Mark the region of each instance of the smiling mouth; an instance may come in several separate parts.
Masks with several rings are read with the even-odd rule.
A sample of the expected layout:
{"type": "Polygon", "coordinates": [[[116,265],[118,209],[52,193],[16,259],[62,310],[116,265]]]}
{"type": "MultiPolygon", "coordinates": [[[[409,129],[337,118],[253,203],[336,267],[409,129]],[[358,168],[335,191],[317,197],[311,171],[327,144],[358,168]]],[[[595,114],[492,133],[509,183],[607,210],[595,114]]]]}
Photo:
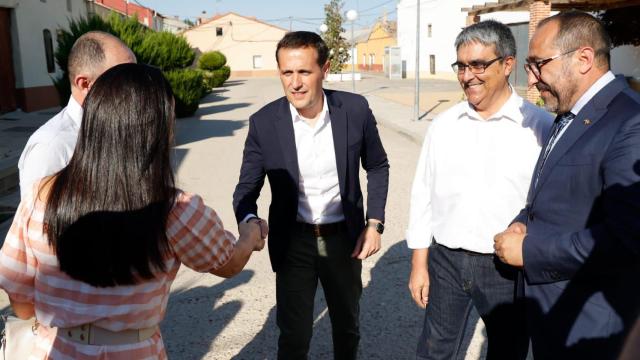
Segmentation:
{"type": "Polygon", "coordinates": [[[471,88],[476,87],[482,85],[482,83],[475,83],[471,84],[465,84],[464,87],[465,90],[471,88]]]}

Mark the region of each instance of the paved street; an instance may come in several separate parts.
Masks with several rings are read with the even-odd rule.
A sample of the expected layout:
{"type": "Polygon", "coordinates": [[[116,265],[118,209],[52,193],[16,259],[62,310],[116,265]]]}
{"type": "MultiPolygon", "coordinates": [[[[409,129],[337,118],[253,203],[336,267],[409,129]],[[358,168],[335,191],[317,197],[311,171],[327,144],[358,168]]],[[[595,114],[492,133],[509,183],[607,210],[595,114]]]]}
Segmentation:
{"type": "MultiPolygon", "coordinates": [[[[364,291],[361,306],[362,337],[360,355],[361,359],[414,359],[416,340],[422,325],[423,313],[411,300],[406,286],[410,265],[410,255],[404,242],[404,231],[406,227],[410,187],[422,137],[433,115],[460,100],[460,92],[455,82],[433,79],[434,93],[424,99],[421,109],[424,121],[411,121],[413,110],[406,102],[412,99],[413,82],[406,80],[389,81],[379,77],[370,77],[357,84],[359,92],[366,95],[379,122],[379,130],[391,163],[391,177],[387,210],[387,224],[381,252],[363,262],[364,291]]],[[[169,357],[173,359],[275,359],[278,330],[275,324],[275,277],[269,265],[267,249],[254,255],[245,270],[233,279],[221,279],[209,274],[198,274],[184,267],[175,281],[162,329],[169,357]]],[[[244,140],[246,135],[249,115],[281,95],[282,91],[278,80],[274,78],[232,79],[204,99],[196,115],[191,118],[178,120],[175,163],[179,187],[202,195],[206,203],[216,210],[226,225],[235,232],[236,227],[231,204],[233,190],[238,177],[244,140]]],[[[330,322],[323,297],[319,290],[316,305],[315,324],[310,359],[332,359],[330,322]]],[[[481,358],[483,341],[482,327],[474,318],[470,323],[465,343],[467,350],[466,360],[481,358]]],[[[259,207],[260,216],[266,217],[270,191],[266,183],[259,207]]],[[[327,84],[328,87],[350,90],[350,83],[327,84]]],[[[0,237],[4,237],[7,223],[0,225],[0,237]]],[[[5,307],[7,302],[3,292],[0,306],[5,307]]]]}

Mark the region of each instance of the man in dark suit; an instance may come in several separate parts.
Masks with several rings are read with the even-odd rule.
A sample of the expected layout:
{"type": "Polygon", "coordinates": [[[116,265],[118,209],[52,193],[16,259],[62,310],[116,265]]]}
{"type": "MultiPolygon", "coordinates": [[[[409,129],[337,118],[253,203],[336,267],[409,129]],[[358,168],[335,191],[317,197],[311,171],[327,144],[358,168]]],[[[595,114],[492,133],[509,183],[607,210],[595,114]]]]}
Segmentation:
{"type": "Polygon", "coordinates": [[[523,287],[534,356],[543,359],[612,359],[617,357],[625,337],[635,322],[640,302],[639,272],[640,225],[640,96],[629,88],[623,77],[616,78],[609,70],[610,40],[601,23],[589,14],[572,11],[550,17],[540,23],[530,43],[526,67],[530,86],[537,86],[548,109],[559,114],[539,158],[530,188],[526,206],[506,231],[495,236],[495,252],[501,260],[516,267],[523,267],[523,287]]]}
{"type": "Polygon", "coordinates": [[[278,359],[306,359],[312,333],[314,298],[319,278],[325,294],[332,326],[335,359],[356,359],[359,339],[359,300],[362,292],[361,261],[380,249],[388,184],[388,161],[376,127],[376,122],[366,100],[361,96],[349,93],[322,89],[322,82],[329,68],[327,46],[317,34],[309,32],[290,32],[277,44],[276,57],[285,96],[267,105],[251,116],[239,181],[234,194],[234,208],[238,222],[249,221],[257,216],[257,201],[266,175],[271,188],[272,199],[269,211],[269,251],[272,267],[276,274],[277,322],[280,332],[278,351],[278,359]],[[367,174],[367,212],[365,221],[359,178],[360,161],[367,174]]]}

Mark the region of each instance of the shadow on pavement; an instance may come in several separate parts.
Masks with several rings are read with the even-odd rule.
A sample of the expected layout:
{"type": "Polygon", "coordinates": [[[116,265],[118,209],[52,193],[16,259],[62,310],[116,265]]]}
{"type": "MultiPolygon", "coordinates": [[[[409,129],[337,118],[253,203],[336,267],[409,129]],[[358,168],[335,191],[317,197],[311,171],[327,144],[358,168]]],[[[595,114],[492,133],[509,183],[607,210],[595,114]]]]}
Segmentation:
{"type": "Polygon", "coordinates": [[[251,103],[247,103],[223,104],[219,105],[214,102],[209,104],[205,103],[201,104],[198,110],[195,115],[196,116],[201,118],[203,116],[219,113],[235,110],[235,109],[247,107],[252,105],[251,103]]]}
{"type": "MultiPolygon", "coordinates": [[[[361,335],[359,358],[366,359],[408,359],[415,358],[416,342],[422,325],[423,311],[414,305],[406,288],[410,268],[410,254],[403,241],[388,249],[371,271],[371,280],[363,292],[360,317],[361,335]]],[[[277,346],[278,330],[276,324],[275,305],[270,311],[261,331],[233,359],[237,360],[252,359],[275,359],[277,355],[277,346]]],[[[330,321],[322,290],[319,287],[316,297],[314,315],[314,330],[310,348],[309,359],[333,358],[330,321]]]]}
{"type": "Polygon", "coordinates": [[[167,353],[169,359],[187,359],[187,353],[190,359],[201,359],[209,352],[212,341],[217,337],[242,308],[242,303],[238,301],[229,302],[219,306],[215,306],[226,291],[249,282],[254,275],[254,271],[245,270],[236,276],[209,287],[200,286],[179,291],[172,292],[169,299],[166,316],[161,325],[161,329],[167,353]]]}
{"type": "Polygon", "coordinates": [[[175,142],[176,146],[184,145],[190,143],[215,137],[224,137],[233,136],[234,131],[241,129],[247,125],[247,121],[227,120],[201,120],[194,118],[190,118],[177,122],[176,130],[177,128],[175,142]]]}

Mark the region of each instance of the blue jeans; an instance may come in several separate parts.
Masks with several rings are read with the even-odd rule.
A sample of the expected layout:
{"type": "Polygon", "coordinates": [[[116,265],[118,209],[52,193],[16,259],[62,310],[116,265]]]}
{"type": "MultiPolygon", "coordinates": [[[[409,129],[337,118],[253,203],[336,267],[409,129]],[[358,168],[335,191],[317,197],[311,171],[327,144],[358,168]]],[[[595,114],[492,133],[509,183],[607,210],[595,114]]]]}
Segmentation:
{"type": "Polygon", "coordinates": [[[417,353],[418,359],[453,359],[458,357],[461,345],[468,316],[473,305],[485,323],[488,341],[487,359],[526,359],[528,347],[528,340],[525,334],[525,326],[524,309],[521,302],[515,300],[515,282],[517,270],[500,262],[493,254],[481,254],[463,250],[453,250],[435,243],[429,248],[428,265],[430,283],[429,292],[429,302],[426,309],[423,330],[419,341],[417,353]]]}

